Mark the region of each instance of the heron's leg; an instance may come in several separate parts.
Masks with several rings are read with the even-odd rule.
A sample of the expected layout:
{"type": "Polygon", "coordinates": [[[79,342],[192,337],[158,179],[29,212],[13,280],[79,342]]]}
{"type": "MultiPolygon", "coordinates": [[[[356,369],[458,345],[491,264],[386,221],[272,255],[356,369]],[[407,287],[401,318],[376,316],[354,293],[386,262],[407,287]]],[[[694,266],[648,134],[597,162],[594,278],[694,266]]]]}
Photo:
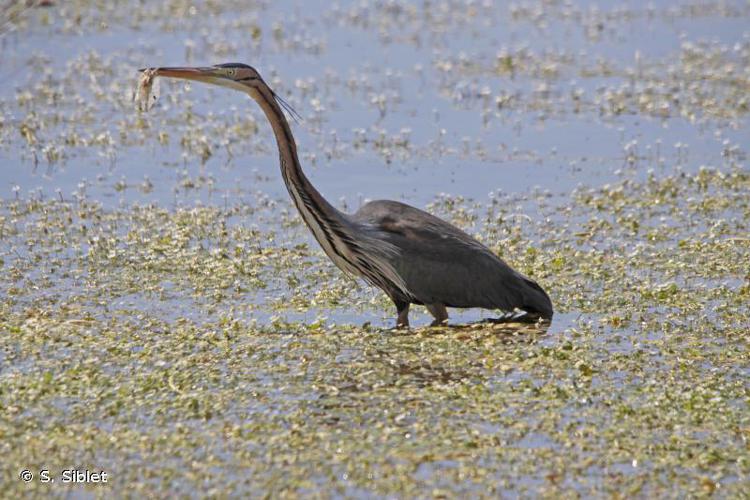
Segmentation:
{"type": "Polygon", "coordinates": [[[435,318],[431,325],[432,326],[442,326],[446,324],[448,319],[448,314],[446,308],[444,304],[436,303],[438,304],[427,304],[425,305],[431,315],[435,318]]]}
{"type": "Polygon", "coordinates": [[[397,319],[396,328],[409,328],[409,323],[408,316],[410,304],[407,302],[396,300],[393,301],[396,306],[398,315],[397,319]]]}

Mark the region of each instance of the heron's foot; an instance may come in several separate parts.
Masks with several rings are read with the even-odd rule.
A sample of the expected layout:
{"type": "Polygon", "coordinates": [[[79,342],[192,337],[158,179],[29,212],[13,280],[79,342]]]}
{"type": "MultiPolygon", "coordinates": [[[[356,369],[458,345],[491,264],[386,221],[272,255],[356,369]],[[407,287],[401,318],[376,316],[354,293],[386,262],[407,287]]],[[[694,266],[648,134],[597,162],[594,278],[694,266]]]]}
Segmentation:
{"type": "Polygon", "coordinates": [[[426,307],[430,313],[435,319],[430,326],[434,327],[441,326],[446,326],[448,319],[448,314],[446,308],[444,304],[426,304],[426,307]]]}
{"type": "Polygon", "coordinates": [[[546,318],[539,314],[535,313],[526,312],[523,314],[515,316],[515,321],[520,323],[541,324],[551,324],[551,318],[546,318]]]}
{"type": "Polygon", "coordinates": [[[550,324],[551,320],[543,317],[538,314],[521,311],[505,312],[499,318],[487,318],[479,322],[482,323],[497,324],[510,323],[538,324],[550,324]]]}

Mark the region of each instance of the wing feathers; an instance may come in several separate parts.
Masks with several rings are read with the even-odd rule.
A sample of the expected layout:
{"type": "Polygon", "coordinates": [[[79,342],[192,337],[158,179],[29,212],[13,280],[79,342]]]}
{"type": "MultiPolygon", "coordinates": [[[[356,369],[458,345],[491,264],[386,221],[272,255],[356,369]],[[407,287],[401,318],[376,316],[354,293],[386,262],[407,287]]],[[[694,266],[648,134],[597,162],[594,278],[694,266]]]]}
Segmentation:
{"type": "Polygon", "coordinates": [[[363,230],[372,232],[398,249],[392,265],[402,278],[411,295],[420,303],[440,303],[453,307],[478,307],[511,311],[516,307],[551,319],[553,313],[551,301],[546,293],[537,283],[514,270],[481,243],[454,226],[430,214],[401,203],[390,201],[377,201],[366,204],[353,216],[353,220],[362,225],[363,230]]]}

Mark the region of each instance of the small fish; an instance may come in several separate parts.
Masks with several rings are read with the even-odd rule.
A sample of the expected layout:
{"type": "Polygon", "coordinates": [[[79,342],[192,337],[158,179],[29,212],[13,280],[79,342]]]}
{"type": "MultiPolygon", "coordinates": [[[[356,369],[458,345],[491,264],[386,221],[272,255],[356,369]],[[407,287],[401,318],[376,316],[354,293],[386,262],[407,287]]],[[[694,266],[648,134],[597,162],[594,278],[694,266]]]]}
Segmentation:
{"type": "Polygon", "coordinates": [[[136,104],[136,108],[140,111],[146,111],[150,110],[159,98],[159,82],[156,76],[157,69],[150,68],[141,71],[137,87],[133,95],[133,100],[136,104]]]}

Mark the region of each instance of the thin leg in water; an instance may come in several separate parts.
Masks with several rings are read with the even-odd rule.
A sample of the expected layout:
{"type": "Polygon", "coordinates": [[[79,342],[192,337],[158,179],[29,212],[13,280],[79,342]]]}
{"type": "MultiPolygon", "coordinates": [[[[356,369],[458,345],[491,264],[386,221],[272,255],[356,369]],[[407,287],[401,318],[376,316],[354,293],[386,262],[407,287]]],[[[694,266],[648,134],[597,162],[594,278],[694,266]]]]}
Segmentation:
{"type": "Polygon", "coordinates": [[[449,318],[446,308],[444,304],[425,304],[426,307],[430,313],[435,319],[431,324],[431,326],[443,326],[447,324],[448,316],[449,318]]]}
{"type": "Polygon", "coordinates": [[[409,328],[409,323],[408,316],[410,304],[407,302],[398,300],[394,300],[394,304],[396,305],[398,315],[397,317],[396,328],[409,328]]]}

